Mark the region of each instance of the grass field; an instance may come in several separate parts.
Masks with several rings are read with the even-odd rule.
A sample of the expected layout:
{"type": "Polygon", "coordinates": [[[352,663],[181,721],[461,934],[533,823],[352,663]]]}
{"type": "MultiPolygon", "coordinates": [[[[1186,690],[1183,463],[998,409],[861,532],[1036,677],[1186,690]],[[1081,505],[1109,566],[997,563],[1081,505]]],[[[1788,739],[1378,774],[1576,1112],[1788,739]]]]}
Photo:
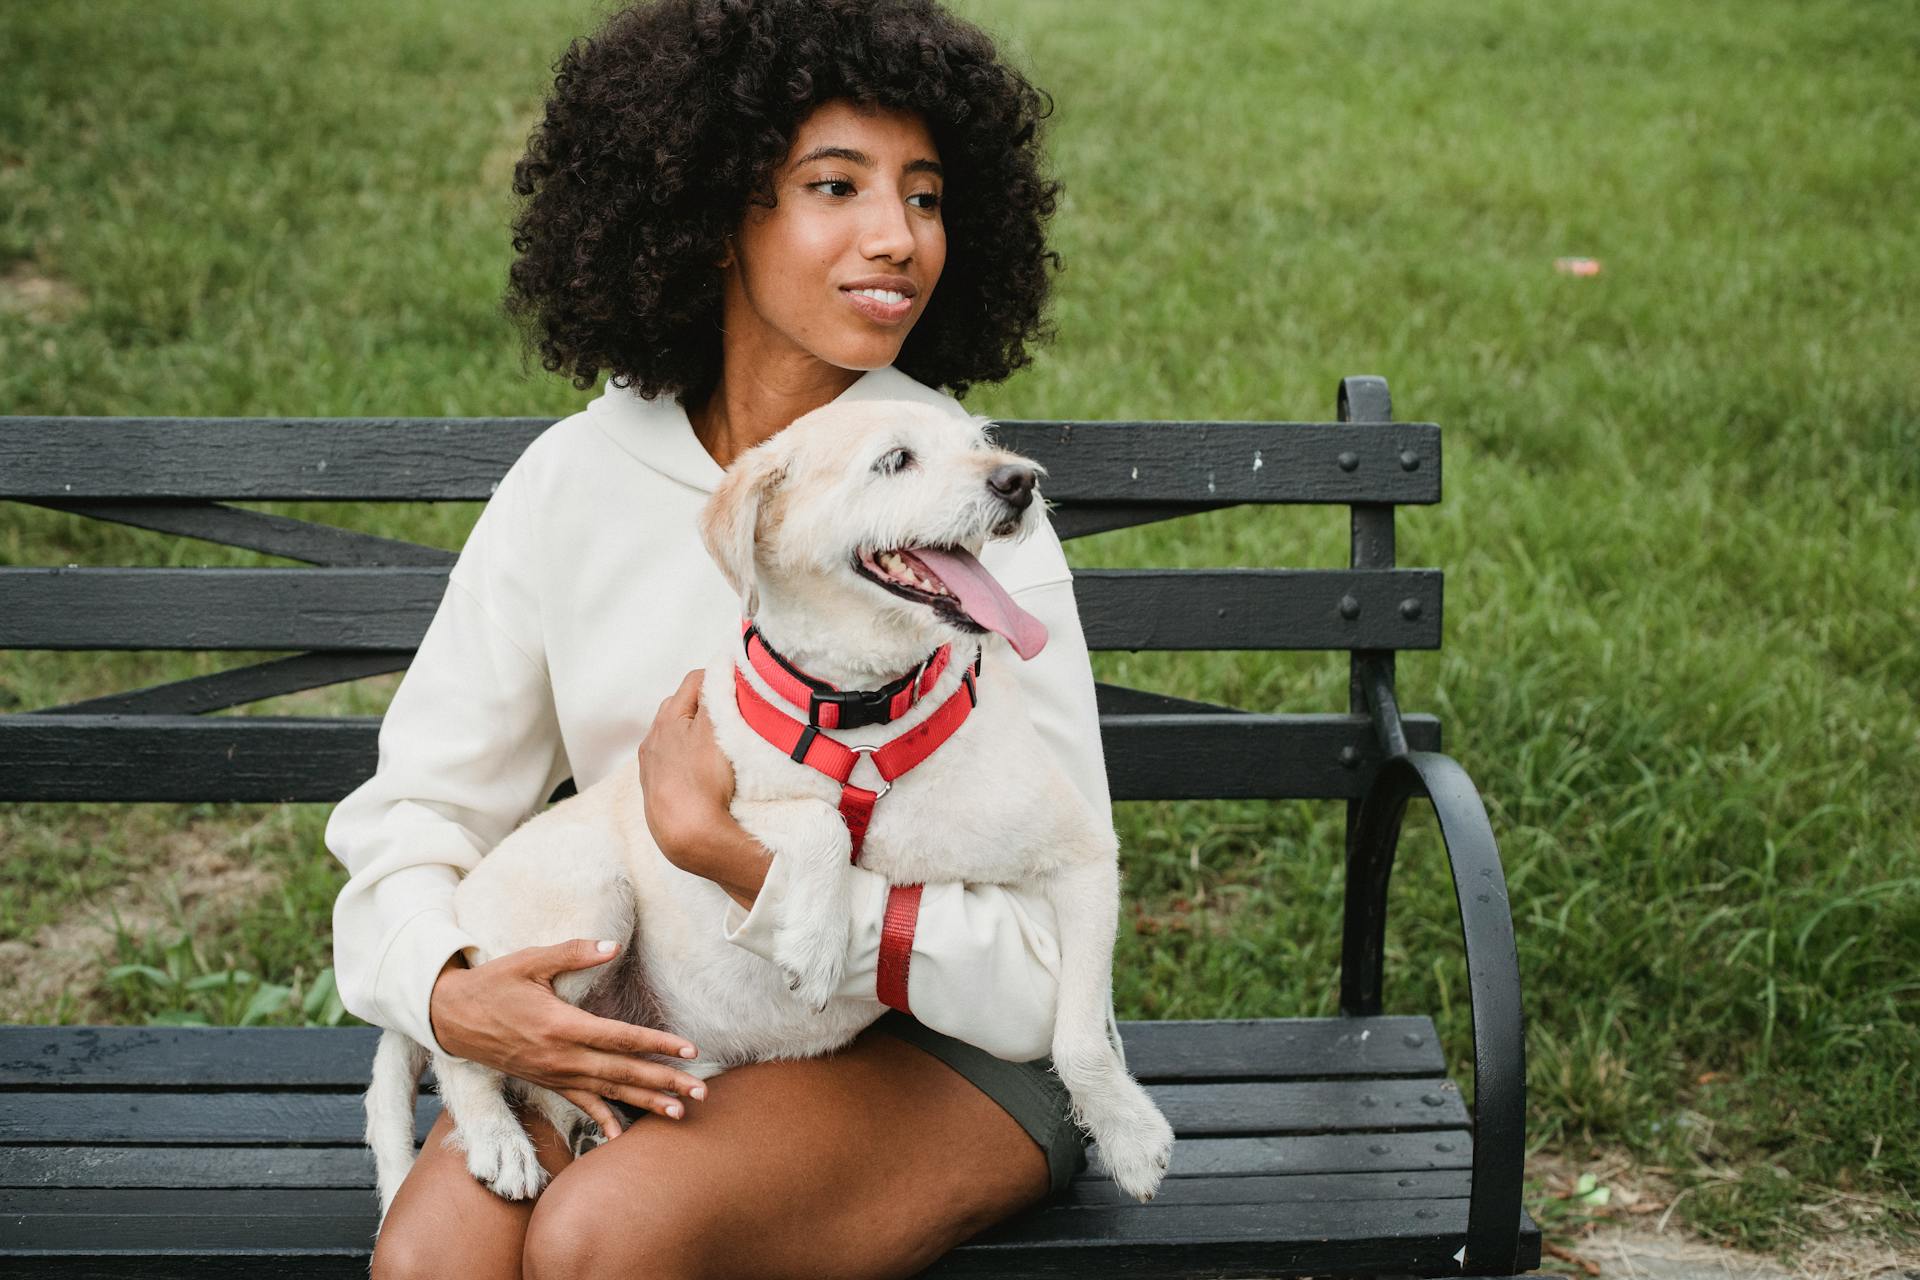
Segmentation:
{"type": "MultiPolygon", "coordinates": [[[[1329,418],[1341,374],[1387,375],[1400,417],[1443,424],[1446,500],[1400,516],[1401,561],[1448,573],[1445,649],[1401,658],[1402,707],[1435,713],[1488,800],[1512,893],[1529,1017],[1530,1138],[1565,1154],[1622,1147],[1689,1187],[1676,1216],[1719,1238],[1779,1251],[1857,1224],[1920,1231],[1920,713],[1920,368],[1913,341],[1920,310],[1920,21],[1894,0],[1533,6],[1506,0],[1236,2],[1002,0],[963,4],[1057,100],[1050,147],[1068,196],[1057,220],[1059,341],[1018,378],[969,397],[976,411],[1011,417],[1329,418]],[[1595,278],[1555,274],[1562,255],[1600,258],[1595,278]]],[[[65,4],[0,9],[0,412],[73,414],[566,415],[590,397],[522,367],[501,310],[511,169],[561,45],[593,19],[579,3],[65,4]]],[[[334,1021],[327,922],[343,873],[320,841],[327,807],[21,805],[0,816],[0,964],[16,1021],[334,1021]],[[64,945],[62,982],[27,981],[64,945]]],[[[1336,1009],[1342,857],[1337,806],[1123,804],[1129,903],[1116,974],[1123,1018],[1326,1014],[1336,1009]]],[[[1389,924],[1388,1010],[1435,1011],[1464,1078],[1469,1040],[1457,915],[1430,818],[1410,821],[1389,924]]],[[[1240,510],[1068,544],[1076,566],[1344,564],[1342,514],[1240,510]]],[[[1096,655],[1097,676],[1268,711],[1343,708],[1345,663],[1334,655],[1096,655]]],[[[0,564],[274,563],[19,506],[0,506],[0,564]]],[[[6,655],[0,709],[27,709],[266,655],[6,655]]],[[[380,531],[457,548],[478,508],[461,503],[396,515],[380,531]]],[[[392,677],[248,709],[380,711],[392,677]]],[[[370,528],[366,510],[258,506],[370,528]]]]}

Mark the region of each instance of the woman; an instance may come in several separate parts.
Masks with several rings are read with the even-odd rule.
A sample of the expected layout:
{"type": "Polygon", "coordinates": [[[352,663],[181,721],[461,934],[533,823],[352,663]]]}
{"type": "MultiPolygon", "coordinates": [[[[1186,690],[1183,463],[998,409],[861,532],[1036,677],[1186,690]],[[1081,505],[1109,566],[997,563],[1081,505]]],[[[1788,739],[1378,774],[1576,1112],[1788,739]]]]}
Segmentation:
{"type": "MultiPolygon", "coordinates": [[[[614,1138],[575,1159],[543,1120],[520,1113],[552,1179],[536,1201],[505,1201],[474,1180],[441,1115],[378,1236],[373,1275],[909,1275],[965,1238],[1060,1189],[1085,1163],[1085,1148],[1046,1056],[1058,952],[1045,899],[991,886],[925,885],[908,973],[913,1016],[892,1012],[831,1058],[749,1064],[702,1083],[638,1054],[691,1053],[683,1038],[566,1006],[550,990],[554,974],[610,962],[590,938],[529,949],[471,969],[449,908],[456,880],[571,774],[583,790],[612,767],[639,768],[653,835],[670,861],[728,891],[728,940],[759,951],[777,928],[783,867],[727,815],[732,778],[695,685],[716,636],[735,634],[740,609],[699,547],[693,518],[725,465],[805,412],[838,398],[915,398],[965,416],[953,397],[1027,364],[1056,257],[1043,241],[1058,185],[1039,176],[1040,93],[999,61],[989,38],[926,0],[668,0],[623,11],[567,53],[514,185],[522,197],[507,307],[528,326],[545,365],[585,388],[612,371],[600,400],[541,435],[505,476],[464,547],[442,604],[382,724],[379,772],[334,810],[326,842],[354,873],[335,908],[336,966],[348,1009],[461,1057],[560,1090],[614,1138]]],[[[1050,527],[988,565],[1052,637],[1014,687],[1099,813],[1109,813],[1088,664],[1064,559],[1050,527]]],[[[858,867],[857,910],[844,992],[872,995],[876,940],[894,893],[858,867]]]]}

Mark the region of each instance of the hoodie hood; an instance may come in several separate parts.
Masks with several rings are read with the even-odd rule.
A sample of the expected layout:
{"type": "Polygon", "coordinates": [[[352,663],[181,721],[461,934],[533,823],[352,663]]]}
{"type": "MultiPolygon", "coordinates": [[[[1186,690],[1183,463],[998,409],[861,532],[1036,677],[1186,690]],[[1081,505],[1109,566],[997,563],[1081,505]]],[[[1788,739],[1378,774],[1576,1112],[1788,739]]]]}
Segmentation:
{"type": "MultiPolygon", "coordinates": [[[[600,394],[584,411],[603,433],[642,463],[665,476],[698,491],[711,494],[723,476],[723,470],[697,439],[686,411],[672,393],[645,400],[633,388],[615,386],[609,378],[600,394]]],[[[856,400],[906,400],[937,407],[964,419],[973,417],[953,396],[921,383],[890,365],[865,372],[831,403],[856,400]]]]}

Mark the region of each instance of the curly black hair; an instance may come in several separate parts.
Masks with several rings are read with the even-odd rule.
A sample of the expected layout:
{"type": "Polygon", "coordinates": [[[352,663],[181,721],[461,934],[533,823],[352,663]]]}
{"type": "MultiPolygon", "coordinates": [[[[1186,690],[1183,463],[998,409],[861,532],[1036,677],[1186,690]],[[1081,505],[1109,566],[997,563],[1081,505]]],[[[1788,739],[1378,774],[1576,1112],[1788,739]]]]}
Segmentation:
{"type": "Polygon", "coordinates": [[[1028,342],[1055,336],[1041,316],[1060,257],[1046,246],[1044,230],[1062,185],[1043,176],[1038,123],[1054,109],[1051,97],[999,60],[992,38],[930,0],[653,0],[616,12],[591,36],[574,40],[556,64],[554,87],[513,176],[519,197],[505,307],[549,372],[565,372],[578,390],[590,389],[603,369],[647,398],[672,391],[690,405],[707,397],[720,379],[722,270],[714,265],[749,205],[773,206],[773,171],[785,159],[798,126],[817,105],[836,98],[917,111],[926,122],[946,173],[942,204],[948,252],[939,287],[900,350],[895,366],[925,384],[963,396],[971,384],[997,382],[1029,363],[1028,342]]]}

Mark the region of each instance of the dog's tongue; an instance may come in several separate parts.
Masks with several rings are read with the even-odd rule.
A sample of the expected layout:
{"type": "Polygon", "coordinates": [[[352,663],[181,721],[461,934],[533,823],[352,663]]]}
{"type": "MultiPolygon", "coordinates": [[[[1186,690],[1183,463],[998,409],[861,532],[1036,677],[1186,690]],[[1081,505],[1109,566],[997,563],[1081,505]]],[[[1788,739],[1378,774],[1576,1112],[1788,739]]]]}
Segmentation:
{"type": "Polygon", "coordinates": [[[915,547],[905,551],[930,569],[958,599],[963,610],[978,624],[1003,636],[1023,660],[1030,660],[1042,650],[1048,638],[1044,624],[1017,605],[974,556],[963,549],[945,549],[930,547],[915,547]]]}

